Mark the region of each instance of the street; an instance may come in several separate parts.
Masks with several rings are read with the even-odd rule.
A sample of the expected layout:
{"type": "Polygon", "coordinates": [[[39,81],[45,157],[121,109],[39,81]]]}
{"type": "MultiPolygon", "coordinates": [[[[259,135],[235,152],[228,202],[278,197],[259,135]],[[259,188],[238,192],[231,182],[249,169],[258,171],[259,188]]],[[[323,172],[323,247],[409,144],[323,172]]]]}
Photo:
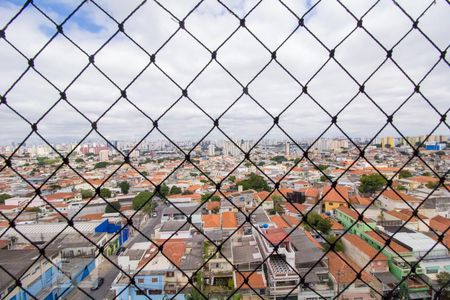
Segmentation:
{"type": "MultiPolygon", "coordinates": [[[[146,236],[150,238],[154,231],[156,225],[160,224],[162,212],[165,207],[165,205],[159,205],[154,209],[157,213],[157,217],[152,218],[147,222],[149,223],[139,230],[146,236]]],[[[127,243],[127,245],[131,245],[135,243],[142,242],[146,242],[148,241],[143,235],[138,232],[135,232],[137,235],[130,239],[127,243]]]]}
{"type": "MultiPolygon", "coordinates": [[[[115,266],[106,259],[95,269],[95,270],[78,285],[85,290],[92,298],[97,299],[109,299],[113,298],[107,296],[112,295],[110,289],[112,283],[116,276],[118,275],[119,271],[115,266]],[[99,277],[104,277],[104,282],[100,288],[94,291],[90,290],[94,283],[99,277]]],[[[66,299],[77,300],[81,300],[86,299],[86,295],[79,290],[75,288],[67,297],[66,299]]],[[[112,261],[117,264],[117,256],[108,256],[112,261]]]]}

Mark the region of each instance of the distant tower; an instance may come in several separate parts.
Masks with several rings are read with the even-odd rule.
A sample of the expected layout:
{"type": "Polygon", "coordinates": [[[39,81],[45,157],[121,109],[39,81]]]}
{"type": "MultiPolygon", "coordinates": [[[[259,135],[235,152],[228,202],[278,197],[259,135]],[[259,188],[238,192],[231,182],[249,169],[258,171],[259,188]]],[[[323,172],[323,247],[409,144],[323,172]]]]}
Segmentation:
{"type": "Polygon", "coordinates": [[[208,149],[208,155],[210,156],[214,156],[215,154],[215,145],[213,144],[209,144],[208,149]]]}
{"type": "Polygon", "coordinates": [[[288,157],[290,156],[290,143],[287,141],[285,144],[285,156],[288,157]]]}

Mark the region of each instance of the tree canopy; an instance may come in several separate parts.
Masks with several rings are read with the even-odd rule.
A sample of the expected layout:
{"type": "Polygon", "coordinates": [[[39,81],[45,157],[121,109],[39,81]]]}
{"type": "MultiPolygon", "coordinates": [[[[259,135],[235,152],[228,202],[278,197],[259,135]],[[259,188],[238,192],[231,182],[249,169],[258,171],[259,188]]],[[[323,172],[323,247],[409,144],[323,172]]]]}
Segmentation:
{"type": "Polygon", "coordinates": [[[286,157],[282,155],[277,155],[279,156],[275,156],[271,158],[271,160],[277,162],[277,163],[281,163],[287,161],[287,158],[286,157]]]}
{"type": "Polygon", "coordinates": [[[372,193],[376,191],[381,189],[386,183],[386,179],[381,175],[377,173],[373,174],[367,175],[362,175],[361,179],[360,180],[360,185],[358,189],[361,193],[372,193]]]}
{"type": "Polygon", "coordinates": [[[413,176],[412,175],[410,171],[408,170],[401,170],[399,173],[399,177],[400,179],[404,178],[408,178],[413,176]]]}
{"type": "Polygon", "coordinates": [[[343,252],[344,250],[344,246],[342,240],[342,239],[337,240],[338,237],[336,235],[332,234],[325,238],[326,240],[325,244],[324,245],[324,251],[327,252],[330,248],[331,247],[330,245],[334,244],[334,251],[339,252],[343,252]]]}
{"type": "Polygon", "coordinates": [[[94,169],[105,168],[110,164],[107,162],[99,162],[95,164],[94,169]]]}
{"type": "Polygon", "coordinates": [[[441,293],[442,299],[449,299],[450,297],[450,287],[449,283],[450,279],[450,273],[443,271],[445,272],[441,272],[436,275],[439,286],[442,288],[442,292],[441,293]]]}
{"type": "Polygon", "coordinates": [[[265,179],[261,176],[254,173],[251,173],[249,177],[245,179],[238,182],[237,185],[242,185],[243,189],[246,190],[253,189],[257,191],[270,191],[270,187],[268,185],[265,179]]]}
{"type": "Polygon", "coordinates": [[[1,194],[0,195],[0,203],[4,203],[6,199],[12,198],[12,196],[8,194],[4,193],[3,193],[1,194]]]}
{"type": "Polygon", "coordinates": [[[208,201],[209,198],[209,201],[217,201],[217,202],[221,200],[221,197],[217,195],[214,195],[210,197],[210,195],[212,194],[208,193],[201,196],[201,198],[202,202],[208,201]]]}
{"type": "Polygon", "coordinates": [[[94,194],[95,193],[91,190],[87,189],[82,189],[81,191],[81,195],[82,199],[92,198],[94,194]]]}
{"type": "Polygon", "coordinates": [[[182,193],[182,189],[180,187],[173,185],[170,190],[169,193],[171,195],[180,194],[182,193]]]}
{"type": "Polygon", "coordinates": [[[120,202],[118,201],[113,201],[109,203],[108,203],[105,208],[105,213],[115,213],[120,210],[121,206],[120,202]]]}
{"type": "Polygon", "coordinates": [[[118,184],[119,188],[120,187],[122,195],[123,194],[128,194],[130,186],[130,185],[127,181],[123,181],[118,184]]]}
{"type": "Polygon", "coordinates": [[[311,211],[307,216],[306,223],[306,228],[309,229],[308,227],[314,228],[314,229],[319,231],[324,234],[328,234],[330,232],[332,225],[329,219],[323,217],[315,211],[311,211]]]}
{"type": "Polygon", "coordinates": [[[112,194],[110,190],[107,188],[102,188],[100,191],[100,196],[104,198],[111,198],[112,194]]]}
{"type": "Polygon", "coordinates": [[[141,210],[149,214],[151,214],[155,208],[156,204],[153,200],[153,194],[149,191],[143,191],[136,195],[133,200],[132,204],[132,208],[135,210],[141,210]]]}

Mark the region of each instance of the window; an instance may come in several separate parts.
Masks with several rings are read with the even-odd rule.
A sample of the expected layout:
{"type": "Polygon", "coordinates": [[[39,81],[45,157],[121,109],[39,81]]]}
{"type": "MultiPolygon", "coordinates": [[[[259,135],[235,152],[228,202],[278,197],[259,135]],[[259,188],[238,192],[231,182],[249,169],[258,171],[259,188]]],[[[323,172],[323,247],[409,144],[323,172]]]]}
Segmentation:
{"type": "Polygon", "coordinates": [[[143,284],[144,282],[144,278],[139,278],[138,277],[137,282],[143,284]]]}
{"type": "Polygon", "coordinates": [[[145,295],[146,294],[145,290],[141,290],[137,289],[136,291],[136,295],[145,295]]]}
{"type": "Polygon", "coordinates": [[[152,284],[153,283],[158,282],[158,278],[155,278],[155,277],[151,279],[152,284]]]}
{"type": "Polygon", "coordinates": [[[174,272],[167,272],[166,275],[168,277],[174,277],[174,272]]]}
{"type": "Polygon", "coordinates": [[[148,294],[151,295],[157,295],[162,294],[162,290],[153,289],[149,289],[151,290],[148,290],[148,294]]]}
{"type": "Polygon", "coordinates": [[[435,274],[439,272],[439,267],[427,267],[426,269],[426,273],[429,274],[435,274]]]}

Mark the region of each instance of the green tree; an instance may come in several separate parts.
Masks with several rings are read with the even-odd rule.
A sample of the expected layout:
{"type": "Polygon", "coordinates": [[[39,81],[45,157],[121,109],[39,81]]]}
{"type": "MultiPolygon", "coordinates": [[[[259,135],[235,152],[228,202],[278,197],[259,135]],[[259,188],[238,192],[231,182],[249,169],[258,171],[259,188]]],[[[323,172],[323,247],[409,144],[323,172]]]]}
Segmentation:
{"type": "Polygon", "coordinates": [[[327,252],[330,248],[331,247],[330,245],[334,244],[334,251],[337,252],[343,252],[344,250],[344,246],[342,240],[342,239],[337,240],[338,238],[336,235],[332,234],[333,235],[328,235],[325,239],[326,241],[324,245],[324,251],[327,252]]]}
{"type": "Polygon", "coordinates": [[[142,171],[142,173],[141,171],[142,175],[148,177],[149,175],[150,174],[146,171],[142,171]]]}
{"type": "Polygon", "coordinates": [[[33,208],[28,208],[27,211],[29,212],[40,213],[42,212],[41,208],[37,207],[31,207],[33,208]]]}
{"type": "Polygon", "coordinates": [[[401,170],[399,173],[399,177],[400,179],[404,178],[408,178],[413,176],[412,175],[410,171],[408,170],[401,170]]]}
{"type": "Polygon", "coordinates": [[[141,210],[149,214],[151,214],[156,207],[156,203],[153,200],[153,194],[149,191],[145,191],[141,192],[135,196],[132,202],[132,208],[135,210],[141,210]]]}
{"type": "Polygon", "coordinates": [[[319,231],[324,234],[328,234],[330,232],[332,225],[330,220],[322,217],[321,215],[314,211],[310,211],[312,212],[308,213],[306,221],[307,221],[305,225],[307,230],[311,230],[311,228],[315,228],[314,229],[319,231]]]}
{"type": "Polygon", "coordinates": [[[105,208],[105,213],[115,213],[120,210],[121,206],[120,202],[118,201],[113,201],[109,203],[108,203],[105,208]]]}
{"type": "Polygon", "coordinates": [[[328,179],[327,176],[323,175],[321,175],[320,180],[321,182],[325,182],[329,180],[328,179]]]}
{"type": "Polygon", "coordinates": [[[275,156],[271,158],[271,160],[277,162],[277,163],[281,163],[287,161],[287,158],[285,156],[279,155],[277,156],[275,156]]]}
{"type": "Polygon", "coordinates": [[[111,198],[112,194],[110,190],[106,188],[102,188],[100,191],[100,196],[104,198],[111,198]]]}
{"type": "Polygon", "coordinates": [[[441,295],[442,298],[438,298],[441,299],[450,299],[450,273],[445,271],[444,271],[442,272],[441,272],[436,275],[437,279],[439,285],[442,290],[441,295]]]}
{"type": "Polygon", "coordinates": [[[99,162],[95,164],[94,169],[105,168],[110,164],[107,162],[99,162]]]}
{"type": "Polygon", "coordinates": [[[439,184],[439,181],[434,182],[430,181],[429,183],[428,181],[425,185],[427,188],[432,189],[433,189],[439,186],[440,182],[439,184]]]}
{"type": "Polygon", "coordinates": [[[321,170],[323,171],[327,169],[329,167],[326,165],[321,164],[319,165],[318,165],[316,169],[321,170]]]}
{"type": "Polygon", "coordinates": [[[238,182],[237,185],[242,185],[243,189],[246,190],[253,189],[257,191],[270,191],[270,188],[267,183],[265,179],[261,176],[254,173],[251,173],[249,177],[243,180],[238,182]]]}
{"type": "Polygon", "coordinates": [[[182,189],[180,187],[173,185],[170,190],[169,194],[171,195],[180,194],[182,193],[182,189]]]}
{"type": "Polygon", "coordinates": [[[321,217],[317,224],[317,230],[325,234],[328,234],[330,231],[332,227],[332,224],[330,220],[326,218],[323,218],[321,217]]]}
{"type": "Polygon", "coordinates": [[[84,163],[85,162],[84,159],[80,158],[76,158],[75,161],[77,163],[84,163]]]}
{"type": "Polygon", "coordinates": [[[4,203],[6,199],[12,198],[12,196],[8,194],[4,193],[0,194],[0,203],[2,204],[4,203]]]}
{"type": "Polygon", "coordinates": [[[283,209],[282,203],[284,202],[282,196],[278,195],[272,195],[272,197],[271,197],[273,201],[274,207],[274,211],[277,213],[282,214],[284,211],[284,207],[283,209]]]}
{"type": "Polygon", "coordinates": [[[127,181],[123,181],[118,184],[119,188],[120,187],[122,195],[123,194],[128,194],[130,186],[130,185],[127,181]]]}
{"type": "Polygon", "coordinates": [[[160,188],[160,190],[159,194],[165,197],[169,194],[170,188],[164,183],[163,183],[160,188]]]}
{"type": "Polygon", "coordinates": [[[386,183],[386,179],[381,175],[377,173],[373,174],[367,175],[362,175],[361,179],[360,180],[360,185],[358,189],[361,193],[372,193],[381,189],[386,183]]]}
{"type": "Polygon", "coordinates": [[[92,190],[86,189],[82,189],[81,191],[81,195],[82,199],[85,199],[92,198],[94,194],[92,190]]]}
{"type": "Polygon", "coordinates": [[[231,175],[231,177],[230,175],[228,179],[230,180],[228,181],[235,182],[236,178],[234,175],[231,175]]]}
{"type": "Polygon", "coordinates": [[[217,195],[214,195],[210,197],[211,193],[208,193],[201,196],[201,198],[202,202],[209,201],[207,200],[212,201],[214,201],[219,202],[221,199],[221,197],[217,195]]]}

